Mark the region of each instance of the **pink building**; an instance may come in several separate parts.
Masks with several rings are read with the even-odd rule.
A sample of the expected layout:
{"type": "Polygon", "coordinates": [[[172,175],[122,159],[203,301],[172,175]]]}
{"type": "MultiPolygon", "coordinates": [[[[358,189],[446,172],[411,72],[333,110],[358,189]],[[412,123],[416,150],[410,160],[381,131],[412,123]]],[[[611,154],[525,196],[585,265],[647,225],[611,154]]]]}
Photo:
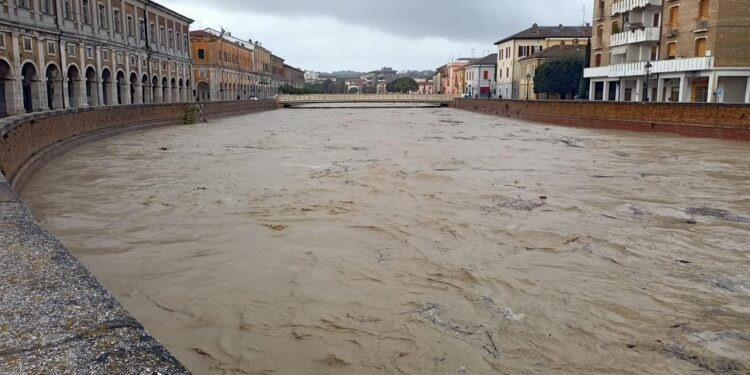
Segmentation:
{"type": "Polygon", "coordinates": [[[434,93],[433,88],[433,82],[431,81],[425,81],[417,83],[419,84],[419,88],[416,93],[422,95],[430,95],[434,93]]]}

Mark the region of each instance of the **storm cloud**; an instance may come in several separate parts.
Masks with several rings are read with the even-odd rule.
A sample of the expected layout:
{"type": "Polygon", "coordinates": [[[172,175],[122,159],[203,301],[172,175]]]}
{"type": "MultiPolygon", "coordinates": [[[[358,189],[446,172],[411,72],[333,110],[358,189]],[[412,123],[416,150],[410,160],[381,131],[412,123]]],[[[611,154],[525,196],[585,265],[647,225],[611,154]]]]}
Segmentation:
{"type": "Polygon", "coordinates": [[[294,64],[306,69],[327,71],[344,69],[369,70],[385,65],[400,69],[431,69],[447,62],[453,57],[479,55],[492,52],[495,41],[537,23],[547,25],[568,24],[577,25],[583,22],[582,5],[587,5],[586,22],[590,17],[591,2],[575,0],[467,0],[459,1],[437,0],[278,0],[274,1],[222,0],[208,3],[203,0],[162,0],[163,4],[195,19],[194,29],[209,27],[223,27],[239,38],[260,40],[265,46],[294,64]]]}

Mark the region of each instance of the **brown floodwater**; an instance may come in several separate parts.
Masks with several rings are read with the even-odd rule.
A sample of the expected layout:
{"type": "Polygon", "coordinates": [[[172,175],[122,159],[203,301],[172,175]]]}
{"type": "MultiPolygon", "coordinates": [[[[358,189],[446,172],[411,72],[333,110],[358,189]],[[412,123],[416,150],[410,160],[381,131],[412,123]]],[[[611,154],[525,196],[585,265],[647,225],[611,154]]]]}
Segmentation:
{"type": "Polygon", "coordinates": [[[444,108],[383,108],[286,109],[225,119],[193,126],[175,126],[128,134],[82,146],[47,165],[22,194],[39,219],[193,372],[202,374],[748,374],[750,364],[750,143],[651,134],[556,127],[444,108]]]}

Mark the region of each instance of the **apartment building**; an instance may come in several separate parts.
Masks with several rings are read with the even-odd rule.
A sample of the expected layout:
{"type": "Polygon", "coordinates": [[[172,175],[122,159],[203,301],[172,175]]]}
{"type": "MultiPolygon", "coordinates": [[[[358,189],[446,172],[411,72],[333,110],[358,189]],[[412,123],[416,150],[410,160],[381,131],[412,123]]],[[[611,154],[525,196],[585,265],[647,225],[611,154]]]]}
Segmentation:
{"type": "Polygon", "coordinates": [[[166,103],[191,100],[191,69],[190,46],[188,34],[192,20],[154,2],[145,0],[111,0],[103,1],[81,0],[16,0],[4,2],[0,8],[0,116],[55,109],[98,106],[152,103],[166,103]]]}
{"type": "Polygon", "coordinates": [[[304,87],[305,79],[305,72],[300,69],[284,64],[283,68],[284,70],[284,84],[300,89],[304,87]]]}
{"type": "Polygon", "coordinates": [[[495,43],[498,51],[497,64],[497,97],[518,99],[522,97],[520,88],[521,84],[526,79],[520,67],[519,59],[530,56],[555,45],[586,45],[591,35],[591,26],[540,26],[535,23],[532,27],[505,38],[495,43]]]}
{"type": "Polygon", "coordinates": [[[591,67],[583,74],[591,80],[590,100],[617,101],[701,102],[750,103],[750,7],[746,0],[595,0],[593,45],[591,67]]]}
{"type": "Polygon", "coordinates": [[[254,44],[250,41],[241,40],[224,31],[219,31],[208,28],[203,30],[191,31],[190,36],[194,59],[193,70],[194,81],[196,85],[196,100],[205,102],[212,101],[249,99],[254,96],[257,89],[257,79],[253,70],[254,44]]]}

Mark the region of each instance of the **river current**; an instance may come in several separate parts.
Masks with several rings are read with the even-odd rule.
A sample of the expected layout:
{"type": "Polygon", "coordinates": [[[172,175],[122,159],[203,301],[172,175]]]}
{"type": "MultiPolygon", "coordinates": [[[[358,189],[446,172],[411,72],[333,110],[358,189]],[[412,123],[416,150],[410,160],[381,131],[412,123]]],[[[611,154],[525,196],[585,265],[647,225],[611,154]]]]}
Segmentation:
{"type": "Polygon", "coordinates": [[[176,126],[131,133],[81,146],[47,165],[22,193],[39,220],[79,258],[151,333],[197,374],[749,374],[750,362],[750,143],[640,133],[556,127],[444,108],[383,108],[287,109],[229,118],[192,126],[176,126]]]}

